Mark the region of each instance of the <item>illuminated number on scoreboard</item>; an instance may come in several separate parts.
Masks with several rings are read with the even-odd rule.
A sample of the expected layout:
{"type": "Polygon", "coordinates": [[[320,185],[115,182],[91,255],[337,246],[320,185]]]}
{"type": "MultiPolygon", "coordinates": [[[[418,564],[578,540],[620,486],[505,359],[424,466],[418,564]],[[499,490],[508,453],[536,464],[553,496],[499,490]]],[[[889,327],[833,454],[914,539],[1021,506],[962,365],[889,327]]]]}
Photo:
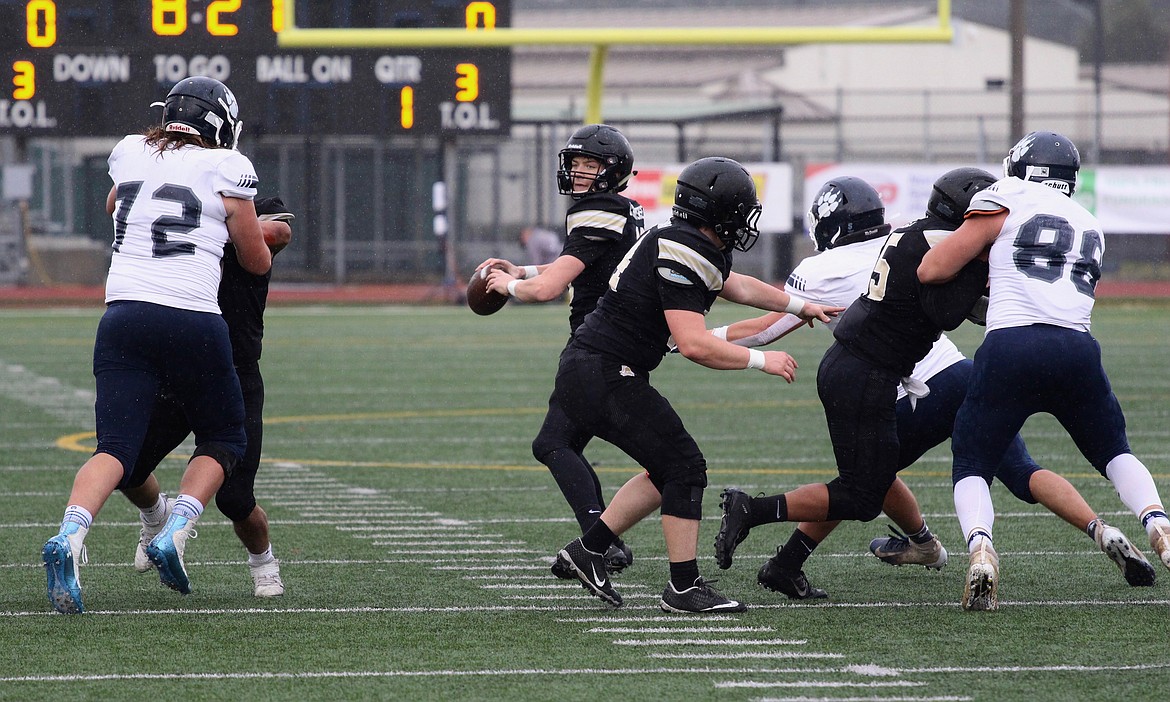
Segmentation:
{"type": "Polygon", "coordinates": [[[414,92],[412,86],[404,86],[400,92],[400,124],[405,129],[412,129],[414,122],[414,92]]]}
{"type": "Polygon", "coordinates": [[[56,4],[51,0],[32,0],[26,4],[26,39],[29,46],[37,48],[52,47],[56,42],[57,34],[56,13],[56,4]]]}
{"type": "Polygon", "coordinates": [[[12,97],[16,100],[28,100],[34,97],[35,93],[35,67],[33,63],[29,61],[19,60],[13,63],[14,76],[13,81],[15,88],[12,93],[12,97]]]}
{"type": "Polygon", "coordinates": [[[496,8],[491,2],[479,1],[468,3],[465,12],[465,17],[466,29],[471,30],[478,29],[481,17],[483,21],[483,29],[488,30],[495,29],[496,23],[496,8]]]}
{"type": "Polygon", "coordinates": [[[237,25],[221,21],[220,15],[233,13],[239,10],[241,5],[241,0],[217,0],[208,4],[207,15],[207,29],[210,34],[216,36],[235,36],[239,30],[237,25]]]}
{"type": "Polygon", "coordinates": [[[457,90],[455,97],[458,102],[470,102],[476,100],[479,94],[479,73],[478,68],[475,64],[469,63],[461,63],[456,66],[456,72],[459,77],[455,79],[455,85],[457,90]]]}
{"type": "Polygon", "coordinates": [[[271,21],[273,33],[278,33],[282,31],[284,27],[284,4],[283,0],[272,0],[272,14],[271,21]]]}
{"type": "Polygon", "coordinates": [[[185,32],[187,25],[187,5],[186,0],[152,0],[152,14],[151,19],[153,32],[161,36],[178,36],[185,32]]]}
{"type": "MultiPolygon", "coordinates": [[[[187,0],[152,0],[152,28],[155,34],[161,36],[180,36],[186,32],[188,23],[188,9],[187,0]]],[[[230,22],[224,16],[237,12],[241,8],[242,0],[214,0],[208,4],[206,12],[206,27],[209,34],[215,36],[236,36],[239,32],[239,26],[230,22]]],[[[279,0],[273,0],[273,29],[277,32],[277,17],[283,18],[283,10],[278,11],[279,0]]]]}

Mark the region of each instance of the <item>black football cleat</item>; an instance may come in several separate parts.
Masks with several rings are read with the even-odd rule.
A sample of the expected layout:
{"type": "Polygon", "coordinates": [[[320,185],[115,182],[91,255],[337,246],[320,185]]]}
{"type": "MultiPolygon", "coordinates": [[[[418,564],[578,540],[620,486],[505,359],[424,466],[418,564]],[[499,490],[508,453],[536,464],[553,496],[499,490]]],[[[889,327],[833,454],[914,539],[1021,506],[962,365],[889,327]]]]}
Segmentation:
{"type": "Polygon", "coordinates": [[[604,555],[587,550],[583,545],[579,537],[564,547],[558,554],[558,558],[566,561],[584,588],[591,593],[614,607],[620,607],[623,601],[621,595],[613,589],[610,576],[606,568],[604,555]]]}
{"type": "Polygon", "coordinates": [[[732,565],[734,553],[737,546],[745,540],[750,530],[749,522],[751,497],[736,488],[727,488],[720,493],[721,500],[722,520],[714,544],[716,560],[719,568],[726,570],[732,565]]]}
{"type": "Polygon", "coordinates": [[[829,596],[825,590],[811,586],[802,570],[792,571],[782,568],[777,562],[775,558],[770,558],[758,571],[757,580],[759,585],[768,590],[784,594],[791,599],[825,599],[829,596]]]}
{"type": "Polygon", "coordinates": [[[633,564],[634,559],[632,551],[629,546],[624,543],[619,541],[609,547],[604,556],[607,569],[611,575],[617,575],[633,564]]]}
{"type": "Polygon", "coordinates": [[[576,574],[567,560],[558,553],[551,566],[550,571],[556,578],[566,580],[573,580],[577,578],[576,574]]]}
{"type": "Polygon", "coordinates": [[[693,586],[682,591],[676,590],[672,582],[668,584],[663,593],[659,608],[664,612],[683,613],[709,613],[742,612],[746,610],[746,605],[726,597],[720,593],[701,577],[694,581],[693,586]]]}

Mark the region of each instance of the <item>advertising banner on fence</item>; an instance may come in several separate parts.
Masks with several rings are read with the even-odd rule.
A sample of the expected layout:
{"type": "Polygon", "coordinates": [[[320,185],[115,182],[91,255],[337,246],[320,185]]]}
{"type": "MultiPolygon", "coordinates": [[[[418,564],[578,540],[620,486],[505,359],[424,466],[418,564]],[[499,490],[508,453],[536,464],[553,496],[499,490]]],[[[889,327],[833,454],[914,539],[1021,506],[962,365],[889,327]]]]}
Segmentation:
{"type": "MultiPolygon", "coordinates": [[[[1098,217],[1105,234],[1170,234],[1170,167],[1143,167],[1103,166],[1096,168],[1081,168],[1074,198],[1098,217]]],[[[805,168],[804,196],[801,202],[808,203],[825,182],[837,176],[852,175],[866,180],[879,192],[886,207],[886,219],[896,227],[922,216],[929,199],[933,182],[947,170],[968,165],[959,163],[919,165],[867,163],[841,163],[837,164],[811,164],[805,168]]],[[[979,165],[997,178],[1002,175],[1002,165],[979,165]]]]}

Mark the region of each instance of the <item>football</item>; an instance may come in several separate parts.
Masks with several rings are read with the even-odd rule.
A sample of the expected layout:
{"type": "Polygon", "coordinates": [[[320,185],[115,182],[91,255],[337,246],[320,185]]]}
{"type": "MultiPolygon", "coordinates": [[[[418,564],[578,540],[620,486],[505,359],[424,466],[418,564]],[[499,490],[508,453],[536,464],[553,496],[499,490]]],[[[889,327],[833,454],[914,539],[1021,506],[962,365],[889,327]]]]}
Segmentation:
{"type": "Polygon", "coordinates": [[[508,296],[489,290],[487,286],[487,276],[492,269],[501,269],[505,266],[499,264],[484,268],[473,274],[467,285],[466,298],[469,308],[478,315],[491,315],[498,311],[506,304],[508,296]]]}

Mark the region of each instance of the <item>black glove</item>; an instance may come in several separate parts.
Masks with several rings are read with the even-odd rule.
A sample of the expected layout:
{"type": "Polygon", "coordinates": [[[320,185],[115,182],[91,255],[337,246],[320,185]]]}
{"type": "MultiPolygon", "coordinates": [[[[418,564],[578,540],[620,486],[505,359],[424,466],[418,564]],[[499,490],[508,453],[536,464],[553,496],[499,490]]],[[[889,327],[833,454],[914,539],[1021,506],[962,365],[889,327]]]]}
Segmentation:
{"type": "Polygon", "coordinates": [[[286,221],[292,220],[294,216],[288,209],[279,196],[259,198],[254,199],[254,205],[257,213],[262,219],[286,221]]]}

